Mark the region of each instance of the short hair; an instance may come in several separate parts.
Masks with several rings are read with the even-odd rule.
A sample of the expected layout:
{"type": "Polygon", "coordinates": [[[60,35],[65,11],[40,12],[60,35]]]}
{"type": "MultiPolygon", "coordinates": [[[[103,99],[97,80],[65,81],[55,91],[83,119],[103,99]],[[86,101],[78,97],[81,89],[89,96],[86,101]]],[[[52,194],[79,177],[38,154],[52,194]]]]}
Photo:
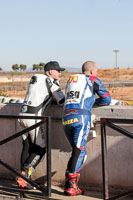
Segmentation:
{"type": "Polygon", "coordinates": [[[82,66],[82,72],[85,73],[87,71],[89,71],[95,68],[97,68],[97,64],[95,62],[91,61],[86,61],[82,66]]]}

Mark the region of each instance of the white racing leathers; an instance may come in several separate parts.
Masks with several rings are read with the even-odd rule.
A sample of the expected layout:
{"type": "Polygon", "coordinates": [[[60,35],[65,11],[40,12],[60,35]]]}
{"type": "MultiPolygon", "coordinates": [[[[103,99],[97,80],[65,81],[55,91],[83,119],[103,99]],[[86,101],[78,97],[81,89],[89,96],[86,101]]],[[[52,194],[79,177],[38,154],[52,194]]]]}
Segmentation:
{"type": "Polygon", "coordinates": [[[97,104],[102,105],[106,105],[110,104],[110,102],[111,98],[109,93],[103,86],[101,82],[97,77],[85,75],[83,74],[74,74],[76,75],[71,75],[67,84],[65,94],[64,116],[63,120],[63,124],[65,132],[66,135],[72,147],[72,154],[70,159],[68,163],[67,170],[71,173],[78,172],[80,169],[86,157],[86,149],[85,145],[87,141],[87,137],[88,138],[91,125],[91,110],[94,103],[96,102],[97,104]],[[95,92],[100,97],[95,101],[95,92]]]}
{"type": "MultiPolygon", "coordinates": [[[[37,74],[33,75],[29,83],[27,91],[22,107],[20,114],[26,116],[26,115],[37,116],[42,116],[44,113],[47,107],[51,103],[52,99],[55,99],[58,104],[62,104],[64,99],[64,95],[59,86],[59,81],[58,81],[47,76],[42,74],[37,74]]],[[[44,125],[41,126],[36,128],[30,131],[29,132],[22,135],[23,140],[25,140],[30,134],[31,141],[32,143],[37,145],[43,148],[45,147],[44,136],[44,125]]],[[[40,121],[41,120],[27,119],[19,119],[20,125],[26,128],[31,126],[40,121]]]]}

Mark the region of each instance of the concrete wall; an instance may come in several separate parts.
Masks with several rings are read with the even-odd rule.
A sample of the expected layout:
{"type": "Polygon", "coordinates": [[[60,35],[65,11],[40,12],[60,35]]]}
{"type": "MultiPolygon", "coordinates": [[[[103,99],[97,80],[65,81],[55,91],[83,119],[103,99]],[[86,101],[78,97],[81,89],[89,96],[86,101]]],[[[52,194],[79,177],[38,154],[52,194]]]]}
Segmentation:
{"type": "MultiPolygon", "coordinates": [[[[107,127],[107,137],[108,159],[108,164],[109,184],[127,187],[133,186],[133,169],[132,171],[133,163],[133,140],[132,140],[113,130],[107,127]]],[[[71,149],[67,140],[65,136],[61,122],[57,121],[52,121],[52,181],[64,181],[64,175],[67,163],[71,153],[71,149]]],[[[88,157],[86,162],[83,166],[81,170],[81,177],[80,182],[83,184],[87,184],[91,183],[96,184],[102,184],[101,150],[101,146],[100,127],[97,123],[96,128],[97,137],[95,138],[89,137],[87,144],[87,153],[88,157]]],[[[20,156],[22,148],[21,137],[1,146],[0,154],[0,158],[18,170],[20,169],[20,156]]],[[[106,106],[108,107],[93,108],[92,113],[96,115],[98,120],[100,117],[117,118],[133,118],[133,107],[127,106],[128,107],[118,106],[106,106]]],[[[0,119],[0,141],[5,138],[13,134],[17,133],[20,129],[17,120],[13,119],[0,119]]],[[[0,115],[18,115],[20,108],[20,104],[0,104],[0,115]]],[[[42,181],[46,180],[46,158],[39,165],[36,169],[33,178],[42,181]]],[[[55,105],[52,105],[48,110],[46,114],[54,116],[62,117],[62,108],[55,105]]],[[[0,165],[0,176],[10,177],[8,176],[14,177],[14,175],[7,169],[0,165]]],[[[131,125],[123,125],[122,127],[129,131],[133,133],[133,124],[131,125]]]]}

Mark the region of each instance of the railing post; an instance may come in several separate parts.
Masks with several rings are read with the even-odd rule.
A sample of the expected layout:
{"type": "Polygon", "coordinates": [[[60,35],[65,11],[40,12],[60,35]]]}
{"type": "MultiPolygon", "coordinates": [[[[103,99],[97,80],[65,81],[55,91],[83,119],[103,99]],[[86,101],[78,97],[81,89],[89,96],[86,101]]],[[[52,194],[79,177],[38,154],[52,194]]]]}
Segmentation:
{"type": "Polygon", "coordinates": [[[49,115],[47,118],[47,135],[46,133],[47,141],[47,194],[49,198],[51,195],[51,118],[49,115]]]}
{"type": "Polygon", "coordinates": [[[107,154],[106,139],[106,132],[105,125],[104,121],[101,121],[101,145],[102,161],[102,167],[103,183],[103,196],[104,200],[107,200],[109,197],[108,184],[108,180],[107,165],[107,154]]]}

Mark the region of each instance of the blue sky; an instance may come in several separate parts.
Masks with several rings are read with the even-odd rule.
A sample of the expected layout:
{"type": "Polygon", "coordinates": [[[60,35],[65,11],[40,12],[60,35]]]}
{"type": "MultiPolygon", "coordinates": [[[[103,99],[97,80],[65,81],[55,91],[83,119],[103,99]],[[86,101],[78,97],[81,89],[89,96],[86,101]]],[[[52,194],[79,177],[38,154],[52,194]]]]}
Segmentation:
{"type": "Polygon", "coordinates": [[[39,64],[41,61],[45,63],[51,60],[55,60],[59,62],[62,67],[71,67],[80,68],[83,63],[87,60],[92,60],[96,62],[100,68],[113,68],[115,65],[115,56],[114,49],[119,49],[118,57],[118,66],[121,68],[133,67],[133,0],[0,0],[0,66],[5,70],[10,70],[13,64],[26,64],[28,69],[34,64],[39,64]]]}

